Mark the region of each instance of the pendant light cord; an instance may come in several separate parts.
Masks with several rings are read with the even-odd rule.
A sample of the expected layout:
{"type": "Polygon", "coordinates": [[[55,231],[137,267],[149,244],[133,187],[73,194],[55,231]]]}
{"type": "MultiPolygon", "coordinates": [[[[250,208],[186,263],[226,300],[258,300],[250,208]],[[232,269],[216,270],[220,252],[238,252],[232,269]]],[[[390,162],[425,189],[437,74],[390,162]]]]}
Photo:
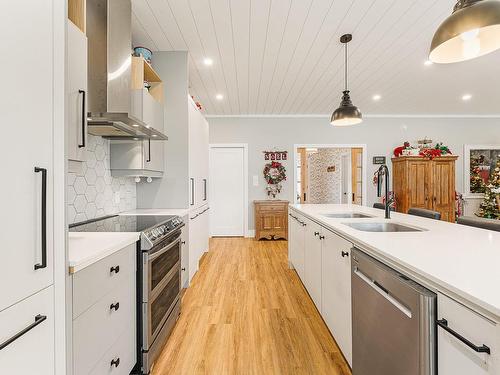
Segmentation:
{"type": "Polygon", "coordinates": [[[348,89],[348,56],[347,58],[348,52],[348,43],[345,43],[345,91],[349,90],[348,89]]]}

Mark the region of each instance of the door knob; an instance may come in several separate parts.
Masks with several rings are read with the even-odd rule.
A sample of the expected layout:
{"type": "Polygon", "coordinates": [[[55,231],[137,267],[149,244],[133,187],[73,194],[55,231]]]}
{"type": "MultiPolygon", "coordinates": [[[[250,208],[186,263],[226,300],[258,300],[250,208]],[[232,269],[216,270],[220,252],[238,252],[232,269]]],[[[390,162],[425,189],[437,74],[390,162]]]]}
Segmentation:
{"type": "Polygon", "coordinates": [[[120,359],[119,357],[117,358],[112,360],[110,365],[113,366],[118,367],[120,364],[120,359]]]}
{"type": "Polygon", "coordinates": [[[342,251],[341,253],[342,257],[346,257],[347,256],[348,257],[349,256],[349,252],[342,251]]]}

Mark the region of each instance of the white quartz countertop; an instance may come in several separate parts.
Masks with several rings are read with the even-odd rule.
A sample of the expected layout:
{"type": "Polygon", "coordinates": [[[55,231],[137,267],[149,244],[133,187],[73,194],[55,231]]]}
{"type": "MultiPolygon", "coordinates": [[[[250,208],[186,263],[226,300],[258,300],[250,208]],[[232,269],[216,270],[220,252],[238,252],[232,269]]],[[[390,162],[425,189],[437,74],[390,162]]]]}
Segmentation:
{"type": "Polygon", "coordinates": [[[372,255],[391,266],[396,267],[416,277],[417,281],[451,296],[479,307],[480,309],[493,314],[497,321],[500,317],[500,293],[498,289],[500,282],[500,233],[456,224],[392,212],[390,221],[384,218],[384,211],[368,207],[349,205],[297,205],[290,206],[304,215],[344,237],[372,255]],[[366,232],[357,230],[343,224],[349,222],[384,222],[387,221],[404,224],[426,230],[419,232],[366,232]],[[373,218],[351,219],[328,218],[322,214],[334,213],[357,212],[377,216],[373,218]]]}
{"type": "Polygon", "coordinates": [[[187,209],[165,208],[167,209],[138,209],[122,212],[118,214],[121,215],[177,215],[181,217],[182,217],[188,214],[189,210],[190,209],[188,209],[187,209]]]}
{"type": "Polygon", "coordinates": [[[139,240],[139,233],[121,232],[69,232],[69,269],[70,273],[75,273],[108,256],[139,240]]]}

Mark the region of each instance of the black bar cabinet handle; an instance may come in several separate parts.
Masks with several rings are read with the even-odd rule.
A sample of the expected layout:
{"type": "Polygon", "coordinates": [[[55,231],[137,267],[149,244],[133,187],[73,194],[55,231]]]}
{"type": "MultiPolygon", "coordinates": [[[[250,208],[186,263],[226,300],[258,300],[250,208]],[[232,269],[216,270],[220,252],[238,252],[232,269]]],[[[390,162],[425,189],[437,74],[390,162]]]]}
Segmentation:
{"type": "Polygon", "coordinates": [[[86,110],[85,106],[86,100],[86,91],[80,89],[78,94],[82,94],[82,106],[81,123],[82,141],[83,142],[77,146],[80,148],[84,148],[86,145],[85,118],[86,120],[86,110]]]}
{"type": "Polygon", "coordinates": [[[42,262],[34,265],[35,270],[41,269],[47,267],[47,205],[47,169],[38,167],[34,167],[34,173],[42,173],[42,186],[41,217],[41,235],[42,257],[42,262]]]}
{"type": "Polygon", "coordinates": [[[194,178],[190,178],[191,186],[191,201],[190,205],[193,206],[195,204],[194,199],[195,201],[194,194],[194,178]]]}
{"type": "Polygon", "coordinates": [[[27,327],[2,343],[0,345],[0,350],[4,349],[6,347],[21,337],[40,324],[47,319],[47,316],[41,315],[40,314],[35,316],[35,321],[27,327]]]}
{"type": "Polygon", "coordinates": [[[480,353],[484,353],[491,354],[490,348],[484,344],[480,346],[478,346],[473,343],[452,329],[448,327],[448,321],[445,319],[440,319],[442,320],[437,320],[437,325],[456,338],[463,343],[476,352],[480,353]]]}
{"type": "Polygon", "coordinates": [[[347,256],[348,257],[349,256],[349,252],[341,251],[341,253],[342,257],[346,257],[347,256]]]}
{"type": "Polygon", "coordinates": [[[148,160],[147,158],[146,162],[151,162],[151,139],[148,139],[148,160]]]}
{"type": "Polygon", "coordinates": [[[119,273],[120,271],[120,266],[118,265],[116,266],[114,266],[110,268],[110,273],[119,273]]]}
{"type": "Polygon", "coordinates": [[[204,185],[204,199],[202,200],[206,201],[207,199],[207,179],[203,179],[204,185]]]}
{"type": "Polygon", "coordinates": [[[110,364],[110,366],[113,366],[118,367],[120,364],[120,359],[119,357],[117,358],[112,360],[110,364]]]}
{"type": "Polygon", "coordinates": [[[114,310],[113,309],[116,311],[119,309],[120,305],[120,304],[121,303],[117,302],[110,305],[110,310],[114,310]]]}

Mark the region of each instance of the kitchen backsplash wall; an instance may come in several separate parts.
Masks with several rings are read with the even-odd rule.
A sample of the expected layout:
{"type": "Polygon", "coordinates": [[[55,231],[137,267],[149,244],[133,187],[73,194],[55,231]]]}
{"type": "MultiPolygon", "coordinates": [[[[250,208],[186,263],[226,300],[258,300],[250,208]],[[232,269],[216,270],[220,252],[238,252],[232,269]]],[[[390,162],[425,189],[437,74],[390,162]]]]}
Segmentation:
{"type": "Polygon", "coordinates": [[[321,203],[326,204],[340,204],[342,190],[341,186],[342,164],[342,157],[350,155],[350,148],[320,148],[316,153],[310,154],[307,161],[308,165],[308,203],[317,204],[321,203]],[[329,167],[334,167],[332,171],[327,171],[329,167]]]}
{"type": "Polygon", "coordinates": [[[67,209],[68,223],[72,223],[79,222],[136,208],[136,184],[133,178],[117,178],[111,176],[110,165],[110,145],[108,140],[96,136],[88,135],[85,159],[81,166],[81,170],[77,173],[69,172],[67,180],[67,209]]]}

